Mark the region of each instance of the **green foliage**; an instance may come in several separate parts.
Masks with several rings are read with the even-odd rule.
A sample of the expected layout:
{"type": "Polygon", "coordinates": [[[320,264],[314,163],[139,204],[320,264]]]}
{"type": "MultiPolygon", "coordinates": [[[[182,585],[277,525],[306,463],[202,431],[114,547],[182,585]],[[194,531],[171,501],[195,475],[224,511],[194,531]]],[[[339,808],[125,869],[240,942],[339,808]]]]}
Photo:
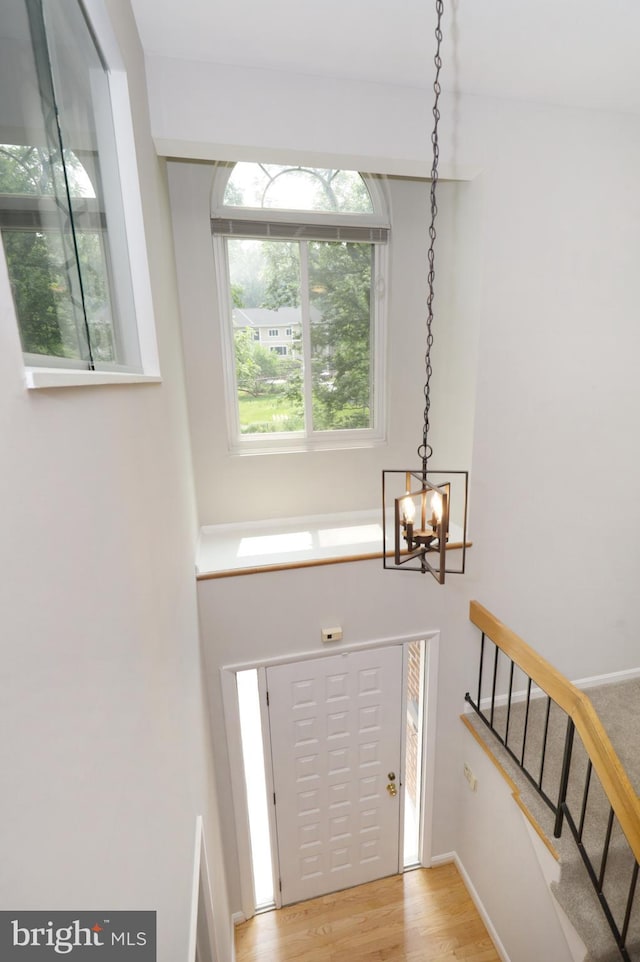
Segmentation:
{"type": "Polygon", "coordinates": [[[333,430],[351,428],[368,428],[370,423],[371,363],[371,317],[370,294],[373,251],[370,244],[332,242],[326,243],[315,242],[309,245],[309,263],[310,289],[312,293],[311,309],[313,321],[311,334],[312,352],[313,421],[316,430],[333,430]]]}
{"type": "Polygon", "coordinates": [[[253,332],[249,329],[234,330],[234,341],[237,383],[239,390],[255,397],[266,394],[282,393],[276,381],[286,381],[293,361],[289,358],[282,357],[261,345],[253,339],[253,332]]]}
{"type": "Polygon", "coordinates": [[[3,241],[24,351],[32,353],[56,356],[73,356],[64,342],[62,332],[71,321],[66,285],[51,268],[45,236],[41,233],[22,231],[5,231],[3,235],[3,241]]]}
{"type": "Polygon", "coordinates": [[[299,249],[297,244],[289,242],[283,243],[272,242],[264,245],[264,272],[265,286],[260,306],[268,309],[277,310],[283,307],[296,307],[300,305],[300,280],[299,249]]]}
{"type": "Polygon", "coordinates": [[[242,287],[238,284],[231,284],[231,298],[233,306],[237,308],[241,308],[245,306],[244,299],[244,292],[242,287]]]}
{"type": "MultiPolygon", "coordinates": [[[[33,210],[37,212],[39,203],[58,215],[59,229],[53,229],[47,221],[45,229],[23,226],[3,230],[2,237],[24,352],[73,358],[86,357],[86,340],[89,333],[93,359],[112,362],[116,357],[105,264],[100,232],[72,229],[72,218],[63,205],[60,209],[53,198],[63,173],[60,155],[40,147],[9,145],[0,145],[0,194],[38,195],[47,199],[41,202],[34,196],[33,210]],[[82,278],[82,287],[75,258],[76,249],[82,278]]],[[[83,167],[72,153],[64,156],[72,194],[78,196],[90,194],[90,186],[83,167]]]]}
{"type": "Polygon", "coordinates": [[[304,418],[294,405],[285,397],[266,396],[257,398],[244,396],[239,398],[239,407],[241,432],[247,434],[298,431],[304,429],[304,418]]]}

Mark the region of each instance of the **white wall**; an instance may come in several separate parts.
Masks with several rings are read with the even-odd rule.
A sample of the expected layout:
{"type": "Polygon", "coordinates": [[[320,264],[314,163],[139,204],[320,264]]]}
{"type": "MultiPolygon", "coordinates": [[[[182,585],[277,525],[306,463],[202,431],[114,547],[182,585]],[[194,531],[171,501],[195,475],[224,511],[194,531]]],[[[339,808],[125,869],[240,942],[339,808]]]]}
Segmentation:
{"type": "Polygon", "coordinates": [[[150,138],[142,57],[128,4],[110,0],[108,6],[129,72],[163,380],[163,384],[27,392],[23,385],[21,352],[3,258],[0,267],[0,565],[1,660],[0,735],[2,858],[0,862],[0,905],[6,909],[157,909],[160,962],[187,958],[196,813],[203,813],[213,878],[221,961],[230,957],[229,911],[221,862],[209,729],[200,662],[194,578],[195,518],[166,182],[150,138]]]}
{"type": "Polygon", "coordinates": [[[481,580],[481,600],[572,678],[637,666],[638,617],[635,602],[639,555],[635,535],[640,519],[640,505],[636,491],[640,462],[635,436],[640,416],[640,391],[636,372],[640,331],[638,324],[640,228],[638,182],[640,155],[640,118],[630,116],[523,106],[502,102],[483,109],[493,155],[485,173],[483,298],[472,484],[474,568],[481,580]]]}
{"type": "Polygon", "coordinates": [[[337,152],[355,158],[369,157],[368,162],[342,165],[374,172],[425,176],[430,169],[429,155],[431,122],[430,105],[420,89],[290,74],[283,72],[151,56],[147,58],[153,135],[160,152],[168,156],[196,159],[264,159],[276,161],[302,155],[330,156],[337,152]]]}

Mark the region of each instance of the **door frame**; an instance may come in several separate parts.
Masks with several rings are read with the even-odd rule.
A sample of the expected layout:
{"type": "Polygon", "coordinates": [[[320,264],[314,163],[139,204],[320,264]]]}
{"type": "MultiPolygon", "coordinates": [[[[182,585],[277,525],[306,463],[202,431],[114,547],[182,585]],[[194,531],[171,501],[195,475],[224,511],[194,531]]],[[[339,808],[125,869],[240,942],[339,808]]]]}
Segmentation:
{"type": "MultiPolygon", "coordinates": [[[[429,868],[432,857],[432,831],[434,790],[438,667],[440,632],[436,629],[422,632],[329,648],[325,647],[304,652],[220,667],[220,674],[230,774],[230,784],[235,815],[235,825],[242,912],[233,919],[238,922],[251,918],[255,913],[253,877],[247,797],[242,758],[242,747],[236,673],[245,670],[258,669],[258,682],[262,728],[265,744],[265,759],[270,751],[270,739],[265,695],[266,687],[266,667],[311,660],[343,652],[369,650],[382,647],[405,646],[412,642],[421,640],[425,643],[423,740],[422,797],[420,828],[420,864],[429,868]]],[[[273,868],[277,862],[277,848],[274,806],[269,805],[269,817],[273,868]]],[[[406,713],[406,646],[403,652],[403,687],[402,698],[406,713]]],[[[271,765],[265,764],[265,772],[267,793],[273,792],[271,765]]],[[[274,870],[274,901],[277,909],[282,906],[276,875],[274,870]]],[[[402,816],[399,845],[399,851],[402,858],[403,828],[404,820],[402,816]]],[[[404,775],[404,743],[406,726],[402,723],[403,769],[404,775]]],[[[404,776],[401,798],[404,813],[404,776]]]]}

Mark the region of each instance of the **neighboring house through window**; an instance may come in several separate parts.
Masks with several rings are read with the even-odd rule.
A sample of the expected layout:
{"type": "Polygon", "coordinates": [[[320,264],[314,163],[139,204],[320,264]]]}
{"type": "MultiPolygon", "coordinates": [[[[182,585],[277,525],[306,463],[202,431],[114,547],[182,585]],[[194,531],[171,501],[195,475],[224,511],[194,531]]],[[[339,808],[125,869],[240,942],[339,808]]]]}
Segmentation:
{"type": "Polygon", "coordinates": [[[241,451],[371,444],[383,438],[384,409],[384,316],[388,223],[380,189],[373,179],[352,171],[266,164],[239,163],[217,169],[212,201],[212,230],[220,284],[224,342],[228,356],[225,366],[232,450],[241,451]]]}

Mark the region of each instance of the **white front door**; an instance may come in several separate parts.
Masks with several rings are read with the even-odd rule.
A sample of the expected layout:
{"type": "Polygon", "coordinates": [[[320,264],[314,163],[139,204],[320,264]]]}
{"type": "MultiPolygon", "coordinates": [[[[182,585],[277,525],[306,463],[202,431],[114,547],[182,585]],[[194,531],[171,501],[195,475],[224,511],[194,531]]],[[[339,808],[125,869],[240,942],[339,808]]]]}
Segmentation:
{"type": "Polygon", "coordinates": [[[402,646],[395,646],[354,652],[267,668],[267,680],[281,892],[283,905],[368,882],[399,871],[402,668],[402,646]]]}

